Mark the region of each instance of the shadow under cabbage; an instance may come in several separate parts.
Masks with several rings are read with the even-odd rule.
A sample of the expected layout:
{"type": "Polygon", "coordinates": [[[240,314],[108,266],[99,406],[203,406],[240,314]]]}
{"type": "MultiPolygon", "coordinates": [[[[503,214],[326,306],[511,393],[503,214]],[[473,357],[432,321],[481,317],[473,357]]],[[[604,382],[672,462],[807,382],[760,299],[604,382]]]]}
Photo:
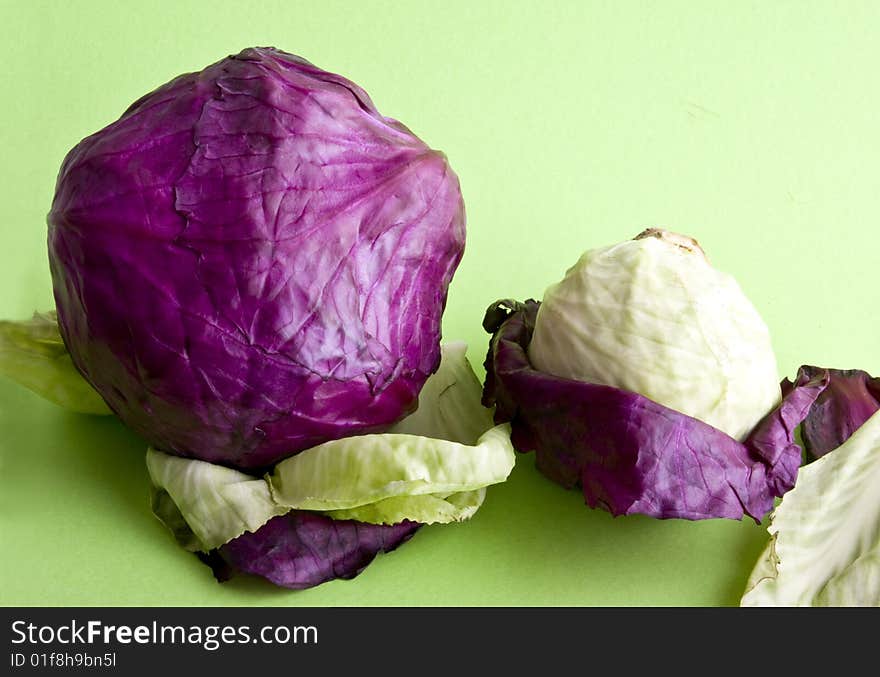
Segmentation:
{"type": "Polygon", "coordinates": [[[533,455],[518,454],[516,467],[506,483],[491,488],[487,500],[473,521],[473,532],[467,536],[482,542],[484,550],[499,554],[507,564],[497,569],[496,574],[529,581],[527,596],[520,595],[517,604],[555,605],[660,606],[711,606],[738,605],[749,573],[768,539],[765,522],[759,525],[749,518],[739,521],[720,519],[693,521],[675,519],[659,520],[641,515],[614,517],[605,511],[586,507],[579,489],[567,490],[546,479],[535,467],[533,455]]]}
{"type": "MultiPolygon", "coordinates": [[[[277,587],[257,576],[240,576],[215,587],[214,602],[288,604],[320,604],[333,599],[335,604],[434,604],[563,605],[737,605],[752,567],[767,541],[766,529],[750,520],[662,521],[638,515],[615,518],[603,511],[586,508],[579,490],[568,491],[544,478],[535,468],[533,454],[518,454],[516,467],[506,483],[490,487],[484,504],[472,519],[460,524],[425,526],[397,550],[379,556],[357,579],[331,581],[311,590],[293,591],[277,587]]],[[[86,519],[92,510],[114,510],[113,522],[135,531],[170,555],[206,584],[214,583],[209,569],[175,544],[171,535],[150,512],[150,483],[144,460],[146,443],[115,418],[70,414],[8,382],[0,384],[0,471],[10,489],[0,492],[0,518],[20,520],[21,528],[44,529],[54,521],[51,511],[32,516],[42,501],[79,500],[88,505],[77,508],[86,519]]],[[[48,554],[52,544],[38,546],[48,554]]],[[[94,532],[93,524],[77,527],[94,532]]],[[[115,547],[113,538],[101,548],[115,547]]]]}

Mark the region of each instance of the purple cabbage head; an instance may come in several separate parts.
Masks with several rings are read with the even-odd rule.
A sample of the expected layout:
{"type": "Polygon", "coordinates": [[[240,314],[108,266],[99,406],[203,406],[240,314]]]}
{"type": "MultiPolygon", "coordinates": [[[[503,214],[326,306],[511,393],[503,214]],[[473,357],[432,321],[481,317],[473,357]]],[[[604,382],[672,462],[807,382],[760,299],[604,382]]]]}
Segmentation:
{"type": "Polygon", "coordinates": [[[330,439],[382,429],[414,409],[420,388],[439,363],[440,323],[449,283],[463,253],[466,220],[458,182],[442,153],[434,151],[399,122],[382,116],[360,86],[272,48],[254,48],[177,78],[135,102],[119,120],[82,141],[65,157],[49,218],[48,249],[60,328],[75,365],[123,421],[161,450],[244,468],[260,468],[330,439]]]}

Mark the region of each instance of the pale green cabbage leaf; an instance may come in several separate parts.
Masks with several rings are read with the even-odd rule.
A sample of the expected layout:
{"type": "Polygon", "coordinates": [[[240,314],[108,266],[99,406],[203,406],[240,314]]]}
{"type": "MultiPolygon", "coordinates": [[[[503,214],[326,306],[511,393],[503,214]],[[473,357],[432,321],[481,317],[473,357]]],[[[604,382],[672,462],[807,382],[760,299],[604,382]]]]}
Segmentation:
{"type": "Polygon", "coordinates": [[[189,546],[180,535],[179,528],[174,528],[165,516],[176,517],[170,506],[163,506],[163,493],[169,496],[197,540],[190,549],[211,550],[248,531],[255,531],[273,517],[288,512],[289,508],[283,507],[273,501],[267,482],[263,479],[213,463],[166,454],[150,447],[146,459],[148,471],[155,488],[153,498],[154,511],[163,513],[161,517],[184,545],[189,546]]]}
{"type": "Polygon", "coordinates": [[[795,487],[785,495],[773,513],[768,529],[772,538],[751,574],[741,601],[742,606],[880,606],[880,412],[876,412],[838,448],[800,469],[795,487]]]}
{"type": "Polygon", "coordinates": [[[483,503],[486,486],[505,480],[514,463],[509,427],[505,425],[493,430],[492,412],[480,403],[482,388],[466,357],[466,344],[459,342],[443,344],[440,369],[427,380],[420,393],[418,409],[382,434],[339,439],[303,452],[277,465],[270,479],[274,497],[278,502],[295,508],[325,511],[334,518],[391,524],[407,519],[424,523],[445,523],[469,519],[483,503]]]}
{"type": "Polygon", "coordinates": [[[406,519],[426,524],[458,522],[472,517],[484,500],[487,486],[506,480],[515,462],[508,424],[493,426],[491,411],[480,404],[481,386],[468,361],[464,343],[443,344],[440,367],[420,391],[419,409],[384,433],[348,437],[315,447],[279,463],[271,474],[261,478],[212,463],[169,455],[151,448],[147,453],[147,465],[153,484],[153,510],[185,548],[208,551],[247,532],[253,532],[273,517],[297,508],[320,511],[335,519],[349,519],[380,524],[394,524],[406,519]]]}
{"type": "Polygon", "coordinates": [[[440,439],[392,433],[351,437],[332,441],[305,451],[278,464],[269,479],[275,501],[299,509],[325,511],[356,508],[394,497],[405,497],[466,492],[504,481],[513,467],[514,459],[509,426],[505,424],[489,429],[473,446],[440,439]]]}
{"type": "Polygon", "coordinates": [[[446,496],[432,494],[405,496],[396,496],[353,508],[327,511],[327,515],[335,519],[348,519],[377,524],[396,524],[406,519],[426,524],[435,523],[446,523],[463,521],[472,517],[485,499],[487,488],[483,487],[472,491],[460,492],[446,496]]]}
{"type": "Polygon", "coordinates": [[[29,321],[0,321],[0,374],[15,381],[55,404],[77,413],[107,415],[114,414],[101,397],[83,377],[75,367],[59,332],[55,310],[44,313],[36,313],[29,321]]]}
{"type": "Polygon", "coordinates": [[[441,346],[441,367],[426,381],[419,394],[417,410],[391,427],[388,433],[409,434],[472,445],[485,432],[494,425],[491,410],[481,404],[482,385],[473,370],[466,356],[467,346],[462,342],[448,342],[441,346]]]}

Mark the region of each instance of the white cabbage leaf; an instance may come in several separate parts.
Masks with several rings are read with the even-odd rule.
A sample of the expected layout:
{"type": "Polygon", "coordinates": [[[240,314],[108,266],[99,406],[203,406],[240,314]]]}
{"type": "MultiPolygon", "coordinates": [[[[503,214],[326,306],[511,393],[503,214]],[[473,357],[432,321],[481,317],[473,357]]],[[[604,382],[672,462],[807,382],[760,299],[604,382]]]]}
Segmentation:
{"type": "Polygon", "coordinates": [[[772,514],[768,530],[772,538],[751,574],[741,601],[742,606],[880,606],[880,411],[877,411],[839,447],[800,469],[794,488],[787,493],[772,514]]]}

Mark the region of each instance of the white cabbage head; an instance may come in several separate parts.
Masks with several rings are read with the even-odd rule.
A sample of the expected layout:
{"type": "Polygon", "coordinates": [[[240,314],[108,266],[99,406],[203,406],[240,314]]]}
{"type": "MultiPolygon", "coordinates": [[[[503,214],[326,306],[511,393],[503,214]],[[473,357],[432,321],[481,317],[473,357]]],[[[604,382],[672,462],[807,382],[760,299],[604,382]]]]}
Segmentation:
{"type": "Polygon", "coordinates": [[[779,402],[781,396],[777,366],[767,326],[732,276],[712,268],[696,240],[663,230],[648,229],[633,240],[585,252],[560,282],[546,289],[528,353],[535,368],[557,376],[608,385],[638,393],[658,403],[705,422],[740,440],[779,402]]]}

